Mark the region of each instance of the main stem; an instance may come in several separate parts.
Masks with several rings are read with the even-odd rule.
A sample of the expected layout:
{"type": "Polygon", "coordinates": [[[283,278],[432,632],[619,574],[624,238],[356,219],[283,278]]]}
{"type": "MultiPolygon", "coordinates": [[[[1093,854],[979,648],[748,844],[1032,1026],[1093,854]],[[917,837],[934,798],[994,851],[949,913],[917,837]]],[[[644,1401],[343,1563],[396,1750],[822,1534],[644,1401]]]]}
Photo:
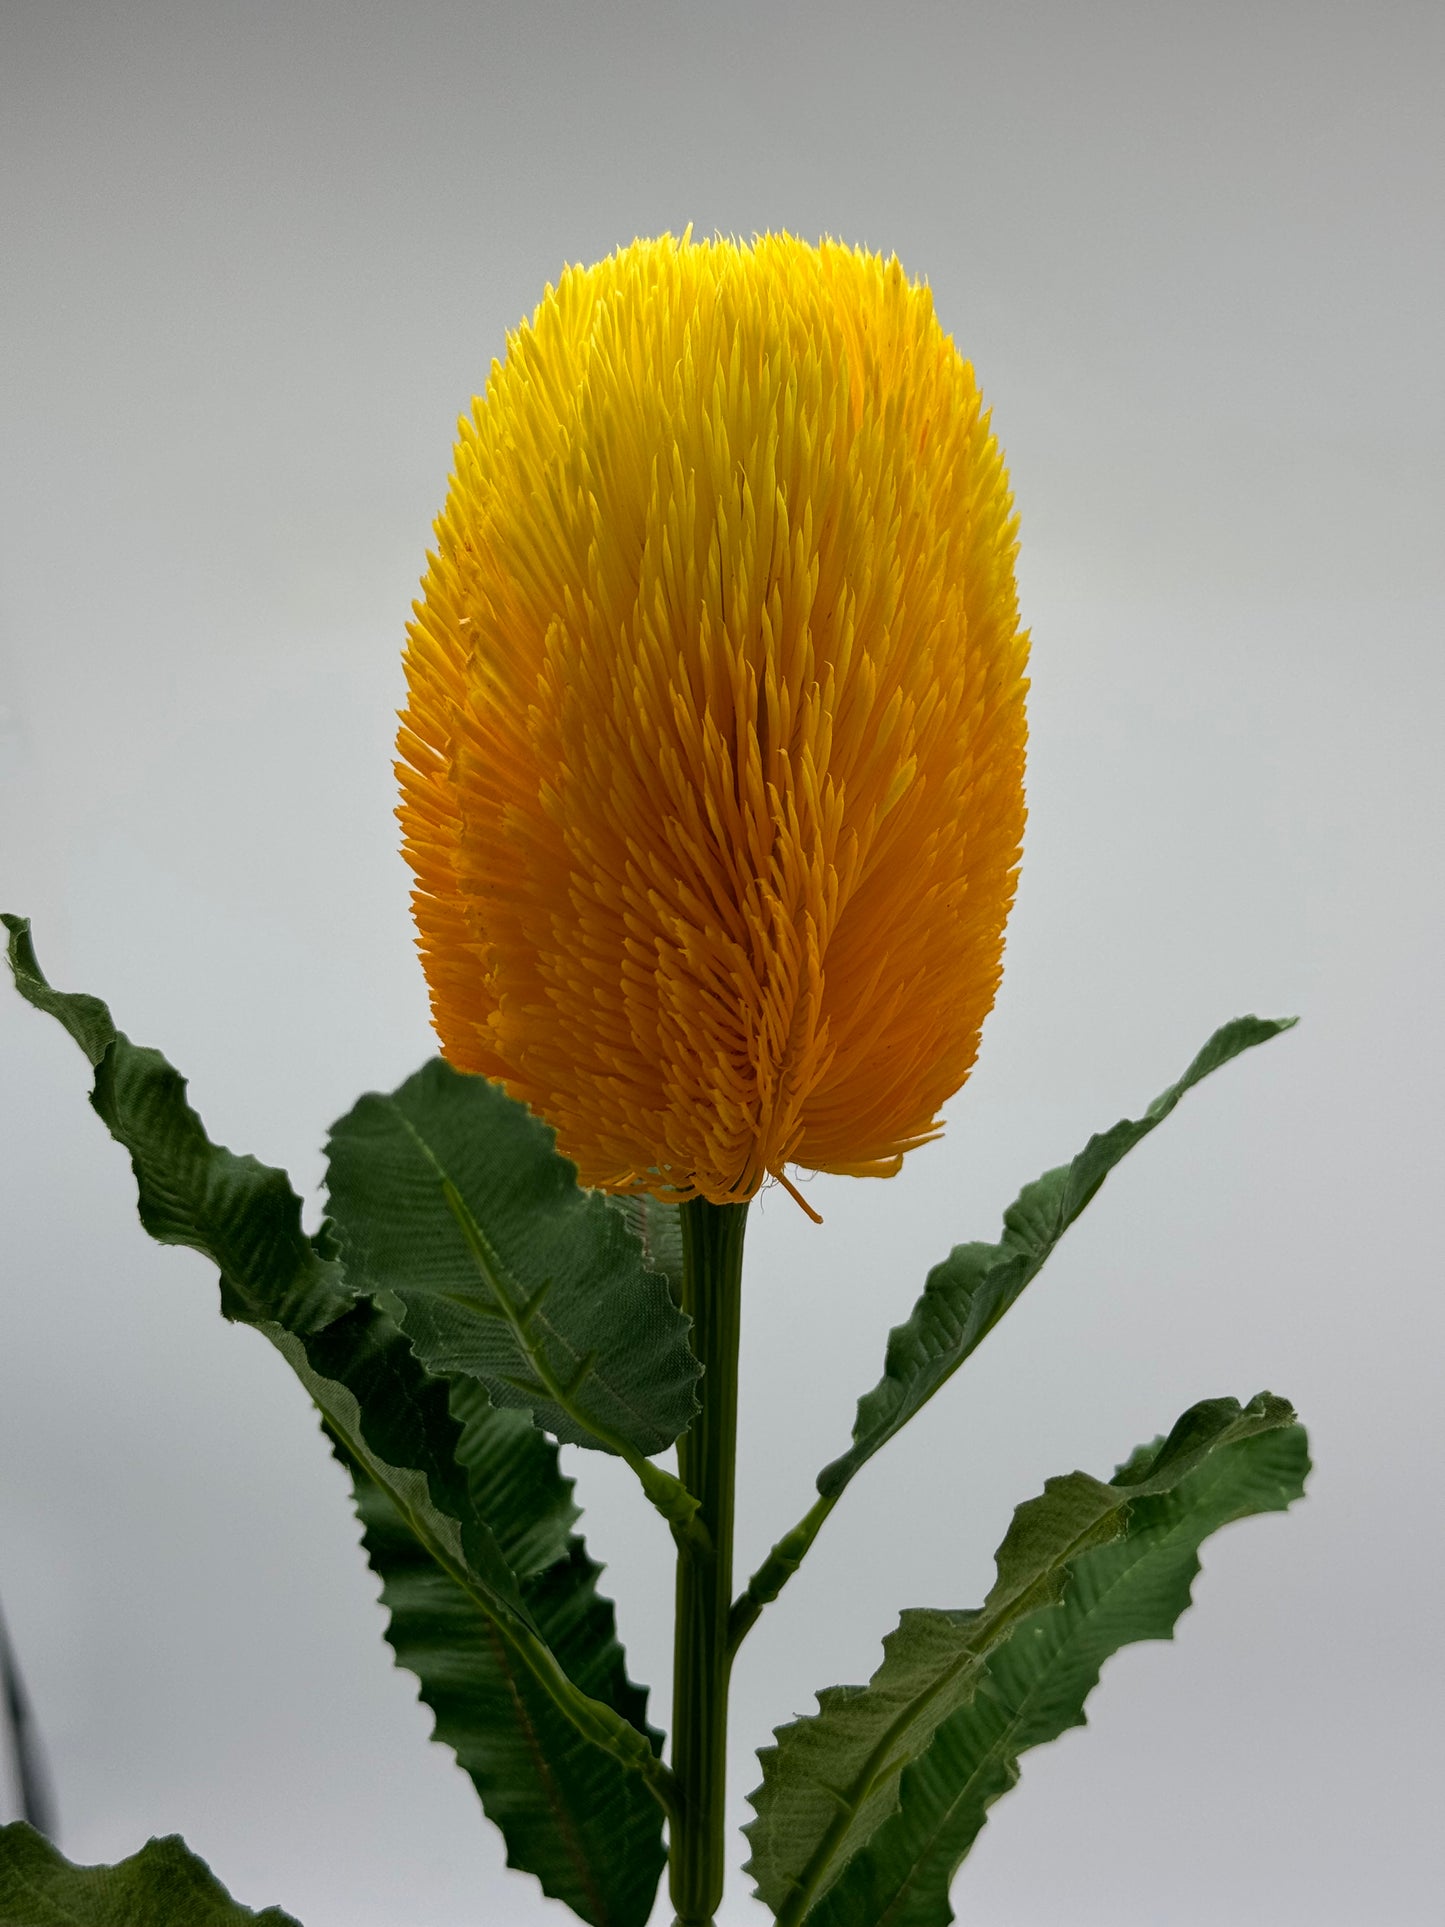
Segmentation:
{"type": "Polygon", "coordinates": [[[680,1798],[680,1815],[670,1828],[670,1891],[677,1927],[712,1927],[724,1884],[727,1705],[730,1669],[728,1632],[731,1595],[742,1258],[747,1207],[692,1200],[681,1207],[684,1266],[683,1308],[693,1321],[693,1344],[703,1368],[700,1415],[678,1442],[679,1476],[700,1503],[699,1517],[707,1532],[706,1548],[679,1542],[676,1583],[672,1763],[680,1798]]]}

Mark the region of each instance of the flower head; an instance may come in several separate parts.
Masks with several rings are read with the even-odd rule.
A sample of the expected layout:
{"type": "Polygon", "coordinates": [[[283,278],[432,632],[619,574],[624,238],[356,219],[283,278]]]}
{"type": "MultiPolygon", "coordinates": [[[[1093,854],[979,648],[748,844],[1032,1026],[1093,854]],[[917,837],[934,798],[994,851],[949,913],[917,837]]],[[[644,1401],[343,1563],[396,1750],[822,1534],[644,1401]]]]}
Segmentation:
{"type": "Polygon", "coordinates": [[[399,770],[420,945],[444,1053],[455,1066],[496,1079],[548,1121],[585,1184],[725,1202],[745,1199],[787,1166],[882,1175],[940,1129],[938,1110],[968,1076],[997,984],[1022,835],[1027,638],[1019,628],[1013,569],[1017,533],[1006,474],[970,369],[896,260],[783,236],[696,245],[687,237],[635,243],[589,269],[569,269],[515,333],[459,432],[453,475],[408,642],[399,770]]]}

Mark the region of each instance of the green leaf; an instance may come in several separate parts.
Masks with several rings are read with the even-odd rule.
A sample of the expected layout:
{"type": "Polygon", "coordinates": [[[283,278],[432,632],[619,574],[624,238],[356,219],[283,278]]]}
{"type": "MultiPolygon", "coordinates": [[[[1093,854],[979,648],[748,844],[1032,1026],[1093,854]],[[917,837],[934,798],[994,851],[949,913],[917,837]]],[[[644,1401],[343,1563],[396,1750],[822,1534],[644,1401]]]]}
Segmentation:
{"type": "Polygon", "coordinates": [[[1132,1504],[1122,1540],[1080,1555],[1062,1602],[1027,1616],[987,1660],[973,1698],[940,1726],[926,1752],[902,1774],[899,1808],[856,1855],[807,1918],[808,1927],[942,1927],[953,1918],[948,1885],[986,1820],[988,1807],[1019,1780],[1018,1755],[1086,1722],[1084,1707],[1105,1659],[1132,1642],[1172,1639],[1175,1622],[1190,1603],[1201,1541],[1223,1525],[1248,1515],[1284,1509],[1301,1495],[1309,1466],[1304,1430],[1293,1425],[1239,1441],[1213,1454],[1173,1490],[1132,1504]]]}
{"type": "Polygon", "coordinates": [[[1138,1120],[1124,1120],[1091,1139],[1079,1156],[1028,1185],[1004,1217],[1004,1234],[996,1245],[977,1242],[958,1246],[928,1274],[923,1293],[908,1320],[889,1334],[883,1379],[859,1402],[851,1449],[820,1472],[816,1488],[826,1498],[835,1500],[859,1469],[942,1387],[1013,1305],[1115,1167],[1173,1111],[1185,1093],[1234,1057],[1294,1026],[1296,1018],[1264,1020],[1249,1015],[1225,1025],[1212,1036],[1178,1081],[1164,1091],[1138,1120]]]}
{"type": "MultiPolygon", "coordinates": [[[[997,1579],[981,1610],[907,1612],[884,1644],[884,1661],[867,1687],[828,1688],[818,1696],[819,1713],[777,1730],[778,1746],[762,1751],[763,1784],[751,1797],[758,1816],[748,1829],[757,1891],[786,1927],[798,1927],[900,1805],[900,1779],[929,1750],[942,1726],[975,1702],[995,1650],[1035,1617],[1047,1618],[1062,1597],[1076,1597],[1079,1562],[1130,1534],[1135,1517],[1145,1532],[1158,1518],[1157,1500],[1217,1490],[1217,1461],[1243,1445],[1290,1431],[1302,1476],[1303,1440],[1287,1402],[1262,1393],[1245,1408],[1230,1398],[1204,1402],[1188,1411],[1161,1445],[1138,1456],[1107,1485],[1080,1472],[1048,1481],[1042,1495],[1019,1508],[997,1556],[997,1579]]],[[[1159,1623],[1157,1613],[1124,1620],[1123,1639],[1151,1636],[1127,1626],[1159,1623]]],[[[1187,1600],[1187,1583],[1168,1624],[1187,1600]]]]}
{"type": "Polygon", "coordinates": [[[283,1172],[214,1145],[186,1098],[186,1082],[158,1052],[136,1046],[115,1028],[101,1000],[54,991],[42,976],[25,921],[6,916],[16,986],[29,1001],[60,1020],[86,1051],[96,1073],[90,1104],[131,1157],[142,1223],[156,1241],[195,1248],[219,1266],[224,1315],[264,1331],[300,1375],[330,1427],[412,1517],[436,1556],[451,1565],[492,1609],[522,1627],[527,1621],[513,1575],[474,1509],[453,1449],[460,1431],[448,1410],[446,1384],[427,1375],[390,1319],[349,1290],[340,1267],[304,1235],[300,1201],[283,1172]]]}
{"type": "Polygon", "coordinates": [[[1070,1165],[1057,1167],[1026,1187],[1004,1217],[1004,1236],[995,1245],[978,1242],[958,1246],[930,1274],[909,1319],[889,1332],[883,1379],[859,1401],[851,1449],[820,1471],[816,1482],[819,1496],[807,1514],[775,1544],[734,1605],[729,1636],[734,1652],[767,1603],[776,1598],[801,1564],[827,1517],[858,1470],[922,1408],[974,1351],[1039,1272],[1068,1227],[1077,1219],[1114,1167],[1173,1110],[1185,1092],[1241,1052],[1295,1026],[1296,1018],[1265,1020],[1248,1015],[1222,1027],[1210,1039],[1179,1080],[1158,1097],[1139,1120],[1125,1120],[1092,1139],[1070,1165]]]}
{"type": "Polygon", "coordinates": [[[682,1303],[684,1257],[680,1206],[643,1194],[607,1194],[606,1203],[620,1213],[642,1247],[643,1260],[648,1270],[666,1278],[675,1303],[682,1303]]]}
{"type": "Polygon", "coordinates": [[[185,1099],[185,1082],[158,1052],[137,1047],[115,1029],[106,1005],[92,996],[57,992],[44,979],[35,956],[28,921],[7,914],[1,919],[10,933],[8,953],[17,988],[31,1004],[56,1018],[80,1045],[97,1073],[90,1103],[115,1138],[130,1153],[142,1224],[157,1242],[189,1246],[209,1256],[222,1272],[222,1305],[227,1317],[250,1324],[270,1319],[297,1333],[319,1328],[353,1302],[338,1268],[317,1254],[301,1230],[301,1206],[284,1173],[213,1145],[185,1099]]]}
{"type": "MultiPolygon", "coordinates": [[[[390,1616],[387,1637],[400,1663],[418,1677],[422,1699],[436,1715],[435,1739],[452,1747],[507,1844],[509,1865],[536,1874],[545,1892],[597,1927],[644,1927],[665,1857],[659,1806],[636,1774],[581,1737],[462,1589],[428,1556],[384,1492],[340,1452],[352,1473],[367,1555],[383,1585],[382,1600],[390,1616]]],[[[453,1390],[453,1411],[465,1418],[459,1455],[469,1472],[476,1500],[521,1581],[527,1611],[567,1674],[585,1694],[612,1707],[660,1750],[661,1736],[646,1724],[646,1693],[628,1681],[611,1604],[596,1591],[600,1569],[566,1528],[575,1515],[569,1482],[558,1471],[556,1449],[520,1411],[492,1409],[477,1386],[460,1383],[453,1390]]]]}
{"type": "Polygon", "coordinates": [[[246,1927],[300,1927],[294,1917],[275,1906],[256,1912],[234,1901],[202,1861],[176,1835],[152,1839],[134,1855],[113,1866],[78,1867],[67,1861],[47,1839],[22,1822],[0,1827],[0,1920],[8,1927],[246,1927]]]}
{"type": "MultiPolygon", "coordinates": [[[[670,1800],[670,1779],[650,1739],[626,1714],[574,1685],[545,1641],[462,1462],[462,1426],[451,1410],[447,1381],[428,1373],[385,1310],[353,1293],[333,1253],[334,1239],[327,1227],[310,1241],[301,1229],[300,1203],[283,1173],[214,1146],[186,1101],[184,1080],[157,1052],[136,1048],[114,1025],[100,1000],[56,993],[42,978],[24,920],[7,917],[12,967],[22,995],[66,1024],[96,1066],[92,1105],[133,1160],[143,1224],[160,1241],[190,1245],[220,1267],[222,1308],[228,1317],[260,1329],[288,1360],[313,1398],[334,1441],[383,1494],[425,1555],[484,1620],[518,1667],[586,1741],[643,1778],[658,1803],[670,1800]]],[[[526,1561],[550,1562],[560,1549],[570,1513],[559,1523],[555,1496],[537,1489],[526,1561]]],[[[496,1477],[510,1479],[515,1468],[498,1468],[496,1477]]]]}
{"type": "Polygon", "coordinates": [[[465,1588],[478,1607],[516,1632],[535,1631],[520,1594],[517,1578],[497,1545],[488,1523],[477,1511],[457,1456],[461,1431],[450,1412],[446,1384],[424,1373],[398,1329],[368,1300],[360,1300],[321,1331],[298,1336],[273,1323],[261,1321],[259,1327],[292,1366],[319,1409],[331,1438],[388,1493],[428,1556],[465,1588]]]}
{"type": "Polygon", "coordinates": [[[479,1379],[496,1405],[526,1406],[558,1439],[639,1458],[663,1451],[692,1420],[699,1369],[690,1347],[688,1321],[674,1303],[665,1277],[650,1269],[626,1218],[596,1193],[578,1188],[574,1166],[557,1155],[551,1129],[489,1081],[459,1073],[437,1058],[388,1096],[368,1094],[333,1128],[328,1145],[330,1207],[348,1276],[388,1305],[429,1370],[479,1379]]]}

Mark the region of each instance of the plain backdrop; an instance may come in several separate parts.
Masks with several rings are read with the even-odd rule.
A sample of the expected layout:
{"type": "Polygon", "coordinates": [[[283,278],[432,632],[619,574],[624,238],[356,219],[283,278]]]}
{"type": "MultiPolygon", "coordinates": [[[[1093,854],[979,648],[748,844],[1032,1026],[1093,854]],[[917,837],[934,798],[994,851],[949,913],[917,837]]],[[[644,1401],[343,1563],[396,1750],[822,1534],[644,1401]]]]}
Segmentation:
{"type": "MultiPolygon", "coordinates": [[[[977,369],[1008,457],[1022,518],[1021,595],[1035,637],[1027,849],[1001,996],[946,1135],[890,1183],[810,1181],[821,1230],[775,1191],[752,1214],[745,1339],[740,1554],[744,1572],[802,1511],[930,1266],[960,1239],[991,1236],[1019,1186],[1169,1083],[1220,1020],[1298,1011],[1301,1027],[1219,1074],[1125,1165],[983,1352],[860,1480],[743,1654],[736,1691],[731,1794],[741,1822],[759,1743],[831,1681],[866,1679],[902,1606],[976,1604],[1012,1507],[1056,1471],[1109,1468],[1200,1396],[1285,1392],[1311,1426],[1317,1467],[1306,1505],[1220,1535],[1174,1645],[1135,1648],[1107,1666],[1086,1730],[1028,1758],[954,1889],[961,1917],[1001,1927],[1351,1927],[1438,1919],[1441,1701],[1440,875],[1444,464],[1439,340],[1445,16],[1436,4],[485,5],[4,0],[0,12],[0,850],[4,906],[29,914],[53,981],[106,996],[126,1031],[172,1056],[215,1138],[288,1167],[314,1205],[324,1129],[365,1088],[389,1088],[433,1050],[392,812],[399,650],[460,412],[560,266],[656,231],[829,233],[900,255],[977,369]]],[[[389,1651],[343,1486],[298,1386],[260,1338],[221,1322],[211,1268],[140,1233],[126,1160],[87,1108],[85,1063],[64,1034],[0,986],[4,1288],[0,1356],[0,1592],[48,1748],[67,1853],[107,1861],[178,1829],[248,1905],[282,1902],[308,1927],[460,1927],[564,1918],[516,1873],[389,1651]]],[[[670,1562],[667,1535],[614,1464],[570,1453],[634,1669],[667,1715],[670,1562]]],[[[735,1873],[725,1922],[765,1918],[735,1873]]]]}

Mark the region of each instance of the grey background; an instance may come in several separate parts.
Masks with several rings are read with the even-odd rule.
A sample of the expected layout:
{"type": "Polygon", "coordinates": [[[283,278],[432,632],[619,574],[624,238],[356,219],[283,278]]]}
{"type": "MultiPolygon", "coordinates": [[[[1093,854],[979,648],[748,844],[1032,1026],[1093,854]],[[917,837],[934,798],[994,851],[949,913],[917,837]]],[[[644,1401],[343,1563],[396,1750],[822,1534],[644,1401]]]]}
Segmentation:
{"type": "MultiPolygon", "coordinates": [[[[559,266],[660,230],[829,232],[890,251],[923,276],[994,406],[1023,517],[1022,595],[1035,638],[1029,841],[1002,995],[947,1135],[890,1184],[813,1181],[821,1231],[776,1193],[753,1213],[745,1353],[741,1555],[747,1567],[801,1511],[928,1268],[957,1239],[991,1235],[1016,1188],[1172,1079],[1217,1022],[1242,1010],[1302,1012],[1300,1029],[1218,1076],[1134,1157],[968,1372],[865,1474],[743,1656],[731,1783],[740,1821],[757,1745],[831,1680],[866,1678],[900,1606],[976,1602],[1011,1507],[1057,1470],[1105,1470],[1200,1395],[1288,1392],[1312,1425],[1318,1466],[1307,1506],[1221,1537],[1175,1646],[1136,1649],[1108,1667],[1088,1730],[1030,1758],[959,1881],[961,1915],[1005,1927],[1433,1921],[1440,1881],[1440,716],[1442,712],[1441,13],[1436,5],[607,6],[3,4],[0,45],[4,325],[0,545],[0,895],[30,915],[54,981],[104,994],[131,1035],[167,1049],[218,1139],[286,1165],[314,1196],[323,1129],[362,1089],[395,1083],[432,1049],[396,843],[390,758],[402,629],[445,478],[454,419],[559,266]]],[[[86,1107],[84,1063],[59,1030],[0,993],[5,1275],[0,1390],[0,1588],[52,1753],[67,1851],[107,1861],[176,1828],[250,1905],[280,1900],[310,1927],[444,1927],[563,1918],[503,1852],[388,1652],[342,1487],[299,1391],[261,1339],[222,1325],[208,1267],[139,1233],[126,1163],[86,1107]]],[[[613,1465],[576,1466],[634,1667],[666,1713],[668,1543],[613,1465]]],[[[764,1918],[736,1877],[725,1920],[764,1918]]]]}

